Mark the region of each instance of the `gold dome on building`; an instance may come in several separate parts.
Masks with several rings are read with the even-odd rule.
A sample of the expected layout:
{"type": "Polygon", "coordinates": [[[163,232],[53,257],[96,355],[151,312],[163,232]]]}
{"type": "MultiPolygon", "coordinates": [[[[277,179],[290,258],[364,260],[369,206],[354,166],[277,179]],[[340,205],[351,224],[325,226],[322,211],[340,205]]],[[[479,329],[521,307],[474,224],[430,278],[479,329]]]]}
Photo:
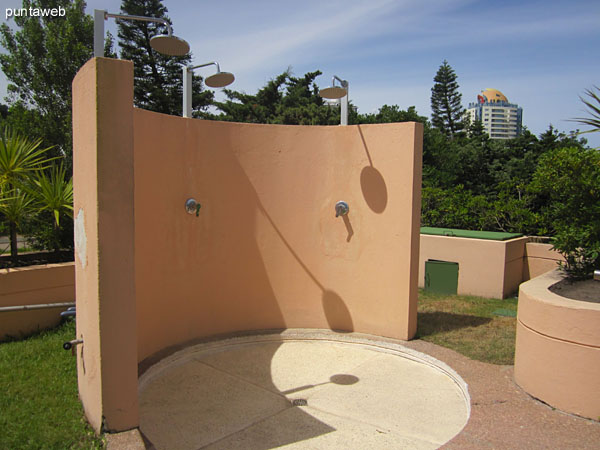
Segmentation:
{"type": "Polygon", "coordinates": [[[496,89],[486,88],[488,89],[483,90],[480,95],[484,97],[487,101],[488,102],[492,103],[499,102],[504,102],[508,103],[508,99],[506,97],[503,93],[496,89]]]}

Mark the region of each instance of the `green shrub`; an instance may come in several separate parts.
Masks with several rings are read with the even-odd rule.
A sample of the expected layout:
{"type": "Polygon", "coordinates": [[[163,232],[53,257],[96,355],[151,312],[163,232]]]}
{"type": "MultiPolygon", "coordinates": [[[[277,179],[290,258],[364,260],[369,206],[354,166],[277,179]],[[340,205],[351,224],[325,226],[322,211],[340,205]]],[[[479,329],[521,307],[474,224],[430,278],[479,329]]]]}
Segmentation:
{"type": "Polygon", "coordinates": [[[554,249],[560,252],[565,258],[565,263],[561,263],[561,267],[570,279],[582,279],[589,278],[595,268],[600,267],[600,241],[597,230],[592,226],[580,229],[574,226],[568,226],[556,233],[553,242],[554,249]]]}
{"type": "Polygon", "coordinates": [[[422,191],[422,212],[421,221],[423,226],[490,231],[513,232],[521,232],[533,234],[538,234],[539,217],[530,209],[527,198],[517,198],[504,191],[495,197],[472,193],[472,192],[460,185],[453,188],[447,189],[425,186],[422,191]]]}
{"type": "Polygon", "coordinates": [[[69,216],[60,221],[60,226],[56,226],[54,219],[53,214],[47,211],[43,211],[27,224],[24,231],[28,243],[34,250],[46,250],[50,251],[65,250],[73,250],[74,246],[73,234],[74,235],[73,221],[69,216]]]}
{"type": "Polygon", "coordinates": [[[545,205],[540,212],[551,227],[551,233],[554,237],[553,247],[565,257],[565,263],[561,266],[570,278],[581,279],[590,277],[595,268],[600,268],[600,151],[570,147],[553,150],[542,157],[529,188],[545,205]]]}
{"type": "Polygon", "coordinates": [[[491,220],[488,214],[490,210],[490,204],[484,195],[475,195],[466,189],[461,185],[450,189],[444,189],[436,187],[424,187],[422,191],[422,210],[421,221],[423,226],[479,230],[486,230],[491,228],[491,220]]]}

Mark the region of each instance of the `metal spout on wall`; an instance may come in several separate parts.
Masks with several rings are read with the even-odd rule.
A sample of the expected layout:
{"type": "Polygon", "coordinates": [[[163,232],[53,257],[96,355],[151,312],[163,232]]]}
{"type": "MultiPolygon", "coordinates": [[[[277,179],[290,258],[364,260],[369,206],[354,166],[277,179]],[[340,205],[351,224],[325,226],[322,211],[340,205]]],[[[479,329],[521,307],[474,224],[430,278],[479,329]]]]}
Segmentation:
{"type": "Polygon", "coordinates": [[[348,214],[349,210],[349,207],[347,203],[343,201],[340,201],[335,204],[336,217],[342,216],[348,214]]]}

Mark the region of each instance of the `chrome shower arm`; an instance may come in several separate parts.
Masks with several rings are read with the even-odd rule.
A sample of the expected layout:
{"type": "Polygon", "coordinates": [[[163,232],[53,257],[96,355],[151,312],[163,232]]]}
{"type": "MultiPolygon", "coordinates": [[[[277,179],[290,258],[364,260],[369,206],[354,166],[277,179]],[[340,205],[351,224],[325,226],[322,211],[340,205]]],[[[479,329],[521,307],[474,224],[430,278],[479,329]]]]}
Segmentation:
{"type": "Polygon", "coordinates": [[[220,72],[220,67],[218,63],[219,62],[208,62],[210,63],[206,63],[194,66],[188,67],[188,70],[193,70],[199,68],[208,66],[212,65],[216,65],[217,69],[217,72],[220,72]]]}
{"type": "Polygon", "coordinates": [[[339,81],[341,86],[345,88],[348,88],[348,81],[342,79],[335,75],[332,78],[332,86],[335,86],[335,80],[337,80],[339,81]]]}
{"type": "Polygon", "coordinates": [[[168,30],[168,36],[172,36],[172,27],[166,19],[160,18],[156,18],[141,16],[129,15],[110,13],[104,10],[104,15],[105,19],[112,18],[128,20],[133,20],[149,22],[161,23],[167,26],[168,30]]]}

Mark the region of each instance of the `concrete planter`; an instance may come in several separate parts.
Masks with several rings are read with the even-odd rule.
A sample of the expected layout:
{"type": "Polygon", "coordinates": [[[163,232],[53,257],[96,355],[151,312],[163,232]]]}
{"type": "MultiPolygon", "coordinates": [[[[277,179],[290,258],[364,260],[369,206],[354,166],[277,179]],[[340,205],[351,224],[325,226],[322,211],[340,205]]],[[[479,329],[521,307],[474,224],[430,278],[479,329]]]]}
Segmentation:
{"type": "Polygon", "coordinates": [[[600,420],[600,326],[600,304],[568,299],[551,292],[548,288],[563,278],[558,270],[554,270],[520,285],[517,330],[515,364],[515,381],[529,394],[561,410],[596,420],[600,420]]]}
{"type": "Polygon", "coordinates": [[[502,241],[431,235],[421,234],[420,239],[419,286],[423,287],[425,283],[425,262],[430,259],[454,262],[459,263],[458,295],[474,295],[493,298],[505,298],[515,293],[523,279],[523,270],[526,252],[525,250],[529,237],[523,237],[502,241]]]}
{"type": "MultiPolygon", "coordinates": [[[[75,301],[75,274],[73,261],[66,263],[32,266],[0,270],[0,307],[40,304],[71,302],[75,301]]],[[[37,330],[51,327],[57,325],[60,321],[60,312],[67,308],[49,309],[0,313],[0,341],[10,337],[22,337],[37,330]]]]}

